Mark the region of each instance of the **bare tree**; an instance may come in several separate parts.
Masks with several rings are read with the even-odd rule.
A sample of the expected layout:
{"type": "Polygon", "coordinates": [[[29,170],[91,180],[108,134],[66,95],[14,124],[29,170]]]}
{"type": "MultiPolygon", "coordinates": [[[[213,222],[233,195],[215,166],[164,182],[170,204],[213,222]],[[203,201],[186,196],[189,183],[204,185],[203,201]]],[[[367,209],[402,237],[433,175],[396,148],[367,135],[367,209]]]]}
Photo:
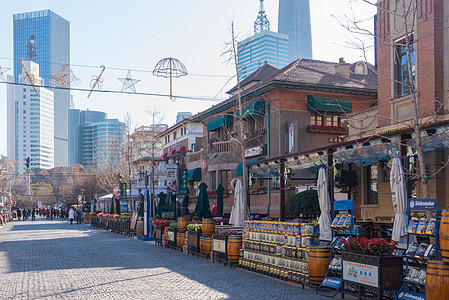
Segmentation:
{"type": "Polygon", "coordinates": [[[129,208],[132,213],[134,210],[134,202],[132,198],[132,179],[133,163],[134,155],[136,148],[136,146],[132,135],[135,130],[137,126],[133,122],[131,115],[128,111],[125,115],[125,122],[126,126],[125,131],[125,138],[121,146],[121,159],[124,164],[124,176],[128,184],[129,190],[129,208]]]}
{"type": "MultiPolygon", "coordinates": [[[[429,35],[417,36],[418,16],[419,10],[423,4],[421,0],[401,0],[395,1],[396,5],[390,5],[390,0],[383,1],[363,0],[354,0],[351,2],[362,2],[370,6],[374,6],[385,21],[380,29],[384,34],[379,32],[375,33],[362,24],[367,20],[358,19],[355,14],[339,19],[341,25],[349,31],[352,35],[352,40],[347,43],[351,47],[361,50],[363,57],[367,57],[366,52],[373,46],[366,44],[366,37],[375,39],[380,46],[386,46],[393,50],[395,62],[399,60],[398,48],[405,52],[406,64],[401,66],[398,70],[403,76],[402,80],[387,74],[377,73],[379,79],[386,80],[394,84],[406,94],[410,95],[411,100],[412,116],[412,120],[402,121],[379,113],[376,118],[384,118],[391,122],[391,124],[400,124],[412,128],[416,139],[415,146],[418,159],[418,163],[417,167],[418,173],[416,176],[421,184],[422,193],[425,198],[430,198],[428,183],[428,179],[441,171],[449,162],[448,160],[432,174],[429,174],[424,159],[424,153],[423,148],[426,143],[421,136],[422,127],[430,121],[435,121],[441,113],[447,99],[434,99],[431,103],[424,107],[420,103],[420,92],[416,84],[414,58],[415,48],[428,42],[429,35]],[[390,21],[395,23],[394,30],[392,26],[389,26],[390,21]]],[[[433,43],[427,51],[443,51],[443,49],[433,49],[433,43]]],[[[372,116],[364,115],[362,118],[375,120],[372,116]]],[[[352,125],[361,120],[351,120],[352,125]]],[[[436,31],[445,30],[448,28],[441,28],[436,31]]]]}

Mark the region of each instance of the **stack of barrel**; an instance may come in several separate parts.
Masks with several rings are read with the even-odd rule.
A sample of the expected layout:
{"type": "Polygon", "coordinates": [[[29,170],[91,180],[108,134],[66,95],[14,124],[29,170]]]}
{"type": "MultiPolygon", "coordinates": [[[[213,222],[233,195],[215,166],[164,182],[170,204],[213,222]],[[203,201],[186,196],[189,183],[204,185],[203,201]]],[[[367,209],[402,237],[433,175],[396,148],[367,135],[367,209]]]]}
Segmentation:
{"type": "Polygon", "coordinates": [[[440,223],[439,237],[442,260],[438,261],[432,260],[427,263],[426,274],[426,300],[436,300],[449,299],[449,210],[443,210],[443,211],[440,223]]]}
{"type": "Polygon", "coordinates": [[[178,224],[177,243],[177,247],[182,249],[185,241],[187,226],[190,222],[190,221],[189,217],[183,216],[185,217],[178,217],[178,224]]]}
{"type": "Polygon", "coordinates": [[[212,217],[207,219],[203,219],[202,224],[202,235],[200,238],[200,253],[205,255],[209,257],[212,249],[212,236],[215,232],[215,221],[212,217]]]}

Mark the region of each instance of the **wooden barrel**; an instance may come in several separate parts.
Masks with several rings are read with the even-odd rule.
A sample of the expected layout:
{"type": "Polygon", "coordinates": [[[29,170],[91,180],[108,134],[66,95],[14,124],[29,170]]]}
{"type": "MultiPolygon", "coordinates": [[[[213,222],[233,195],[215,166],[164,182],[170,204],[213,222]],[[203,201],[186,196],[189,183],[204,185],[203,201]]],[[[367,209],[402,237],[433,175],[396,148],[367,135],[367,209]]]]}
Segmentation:
{"type": "Polygon", "coordinates": [[[142,221],[137,221],[136,228],[136,234],[137,238],[144,236],[144,222],[142,221]]]}
{"type": "Polygon", "coordinates": [[[205,247],[204,238],[206,237],[202,236],[200,238],[200,252],[201,254],[205,254],[205,247]]]}
{"type": "Polygon", "coordinates": [[[439,227],[439,232],[441,255],[443,261],[449,263],[449,211],[447,210],[443,210],[441,219],[439,227]]]}
{"type": "Polygon", "coordinates": [[[209,256],[212,249],[212,237],[204,237],[203,240],[203,244],[204,254],[208,256],[209,256]]]}
{"type": "Polygon", "coordinates": [[[208,218],[210,219],[203,219],[202,224],[202,232],[203,236],[212,236],[215,232],[215,220],[212,218],[208,218]]]}
{"type": "Polygon", "coordinates": [[[436,300],[449,299],[449,264],[447,264],[443,261],[432,261],[427,262],[426,275],[426,300],[436,300]]]}
{"type": "Polygon", "coordinates": [[[185,238],[185,232],[181,233],[179,231],[176,238],[177,240],[177,246],[178,248],[182,248],[184,244],[185,238]]]}
{"type": "Polygon", "coordinates": [[[227,248],[227,261],[232,262],[238,262],[239,260],[239,256],[240,250],[242,247],[242,236],[236,236],[230,235],[229,237],[228,235],[227,248]]]}
{"type": "Polygon", "coordinates": [[[314,246],[309,248],[308,263],[308,268],[310,283],[315,285],[319,285],[322,281],[327,271],[327,268],[330,262],[330,248],[325,246],[314,246]]]}
{"type": "Polygon", "coordinates": [[[187,230],[187,226],[190,222],[190,221],[189,217],[185,217],[186,216],[182,217],[178,217],[178,232],[185,232],[187,230]]]}
{"type": "Polygon", "coordinates": [[[164,230],[164,245],[168,245],[168,230],[169,226],[166,226],[164,230]]]}

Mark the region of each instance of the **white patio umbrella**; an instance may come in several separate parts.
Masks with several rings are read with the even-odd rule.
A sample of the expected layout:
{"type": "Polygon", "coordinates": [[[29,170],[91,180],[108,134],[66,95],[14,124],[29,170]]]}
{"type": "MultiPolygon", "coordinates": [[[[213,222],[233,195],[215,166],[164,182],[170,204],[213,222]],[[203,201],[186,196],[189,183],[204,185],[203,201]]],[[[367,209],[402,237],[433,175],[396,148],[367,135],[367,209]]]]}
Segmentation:
{"type": "MultiPolygon", "coordinates": [[[[229,223],[234,225],[236,227],[242,227],[244,224],[244,207],[243,203],[244,199],[243,194],[243,185],[241,180],[237,180],[236,183],[234,191],[234,202],[231,213],[229,223]]],[[[249,220],[249,209],[248,207],[247,214],[247,220],[249,220]]]]}
{"type": "Polygon", "coordinates": [[[398,157],[394,157],[393,159],[391,171],[390,176],[390,183],[392,196],[392,200],[393,206],[395,213],[395,217],[392,235],[392,240],[398,241],[400,243],[406,243],[406,239],[407,215],[406,216],[407,208],[407,192],[406,185],[404,177],[404,172],[401,163],[400,159],[398,157]]]}
{"type": "Polygon", "coordinates": [[[328,187],[325,168],[319,168],[317,185],[319,205],[320,206],[321,214],[318,221],[320,230],[320,240],[331,240],[332,234],[330,224],[331,226],[331,217],[330,210],[331,212],[330,203],[330,197],[328,191],[328,187]]]}

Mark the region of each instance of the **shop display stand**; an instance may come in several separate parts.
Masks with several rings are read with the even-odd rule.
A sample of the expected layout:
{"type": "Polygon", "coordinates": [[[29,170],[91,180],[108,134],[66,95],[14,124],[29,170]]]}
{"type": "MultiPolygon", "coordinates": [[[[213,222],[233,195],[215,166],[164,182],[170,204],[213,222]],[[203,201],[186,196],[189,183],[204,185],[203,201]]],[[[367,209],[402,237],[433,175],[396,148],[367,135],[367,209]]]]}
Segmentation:
{"type": "MultiPolygon", "coordinates": [[[[316,291],[320,295],[328,297],[333,297],[341,290],[342,278],[342,273],[341,269],[339,270],[329,268],[322,282],[318,287],[316,291]],[[336,291],[330,294],[321,292],[322,288],[330,289],[336,291]]],[[[334,219],[337,214],[341,211],[350,211],[351,221],[350,227],[348,232],[342,233],[338,231],[342,231],[339,229],[332,228],[332,241],[335,236],[349,236],[351,239],[354,226],[354,200],[340,200],[338,201],[334,201],[334,204],[332,220],[334,219]]],[[[331,262],[334,257],[341,257],[340,249],[335,249],[331,248],[331,254],[330,258],[331,262]]],[[[344,291],[342,291],[341,298],[344,299],[344,291]]]]}
{"type": "MultiPolygon", "coordinates": [[[[411,233],[407,233],[407,250],[410,245],[410,237],[414,236],[421,239],[428,239],[430,246],[430,239],[435,237],[435,254],[434,259],[437,259],[439,247],[439,243],[438,239],[439,235],[438,205],[439,207],[438,199],[416,199],[412,198],[408,200],[408,224],[410,224],[411,216],[411,212],[416,211],[431,211],[435,213],[436,224],[435,225],[435,235],[430,235],[411,233]]],[[[407,300],[412,299],[426,299],[425,290],[425,285],[413,282],[407,281],[403,279],[403,284],[396,296],[395,299],[407,300]]],[[[410,266],[415,266],[421,268],[425,268],[428,260],[417,258],[410,256],[404,255],[405,263],[405,274],[407,276],[410,266]]]]}

